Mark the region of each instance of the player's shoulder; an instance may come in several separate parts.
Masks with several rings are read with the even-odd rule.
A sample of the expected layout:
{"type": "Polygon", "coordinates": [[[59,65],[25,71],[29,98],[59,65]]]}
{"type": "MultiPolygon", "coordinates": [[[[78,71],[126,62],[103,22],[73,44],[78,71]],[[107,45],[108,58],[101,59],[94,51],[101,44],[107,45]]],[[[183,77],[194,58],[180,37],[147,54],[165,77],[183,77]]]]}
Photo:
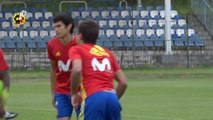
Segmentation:
{"type": "Polygon", "coordinates": [[[55,37],[51,39],[48,43],[49,44],[55,44],[57,41],[58,40],[57,37],[55,37]]]}
{"type": "Polygon", "coordinates": [[[3,55],[3,51],[0,47],[0,55],[3,55]]]}
{"type": "Polygon", "coordinates": [[[57,41],[58,41],[57,37],[55,37],[51,39],[48,43],[48,47],[55,46],[57,46],[57,41]]]}

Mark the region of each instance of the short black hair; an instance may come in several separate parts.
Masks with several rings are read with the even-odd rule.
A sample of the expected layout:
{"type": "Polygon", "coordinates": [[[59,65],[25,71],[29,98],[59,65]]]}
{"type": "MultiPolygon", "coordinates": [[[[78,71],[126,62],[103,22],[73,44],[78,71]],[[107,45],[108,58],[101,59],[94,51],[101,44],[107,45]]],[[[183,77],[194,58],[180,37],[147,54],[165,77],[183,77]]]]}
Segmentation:
{"type": "Polygon", "coordinates": [[[59,13],[61,14],[56,15],[53,20],[54,23],[58,22],[62,21],[61,22],[65,24],[65,26],[68,26],[70,23],[72,26],[70,30],[71,35],[72,34],[75,26],[74,24],[74,20],[70,15],[66,14],[65,14],[59,13]]]}
{"type": "Polygon", "coordinates": [[[81,21],[78,27],[78,33],[81,33],[82,35],[82,36],[84,43],[88,43],[95,44],[99,35],[99,31],[100,27],[99,26],[95,21],[91,20],[83,20],[85,21],[81,21]]]}

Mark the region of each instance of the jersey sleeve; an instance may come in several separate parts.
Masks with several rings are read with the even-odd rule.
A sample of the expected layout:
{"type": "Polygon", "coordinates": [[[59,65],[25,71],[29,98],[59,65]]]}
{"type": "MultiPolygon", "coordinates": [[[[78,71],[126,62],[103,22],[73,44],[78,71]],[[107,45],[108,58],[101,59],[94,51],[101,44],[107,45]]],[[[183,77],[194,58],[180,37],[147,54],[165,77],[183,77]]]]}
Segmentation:
{"type": "Polygon", "coordinates": [[[54,60],[54,57],[52,53],[54,52],[52,52],[52,48],[49,42],[48,44],[48,48],[47,46],[48,52],[48,59],[53,60],[54,60]]]}
{"type": "Polygon", "coordinates": [[[0,49],[0,71],[7,70],[9,67],[4,57],[3,51],[0,49]]]}
{"type": "Polygon", "coordinates": [[[75,60],[76,59],[82,59],[80,52],[80,51],[76,45],[75,47],[71,48],[69,52],[69,57],[71,61],[75,60]]]}
{"type": "Polygon", "coordinates": [[[116,71],[117,71],[121,69],[119,64],[118,64],[117,60],[114,55],[113,53],[110,54],[112,61],[112,66],[115,72],[116,71]]]}

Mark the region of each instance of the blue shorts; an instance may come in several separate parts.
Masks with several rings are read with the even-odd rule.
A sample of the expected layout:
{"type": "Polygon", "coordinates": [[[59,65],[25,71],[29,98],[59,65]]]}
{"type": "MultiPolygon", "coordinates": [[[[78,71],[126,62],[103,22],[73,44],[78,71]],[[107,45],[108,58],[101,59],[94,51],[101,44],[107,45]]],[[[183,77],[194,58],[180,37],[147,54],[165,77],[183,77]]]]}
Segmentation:
{"type": "Polygon", "coordinates": [[[102,92],[99,92],[95,93],[87,98],[82,102],[80,107],[78,108],[77,112],[78,120],[121,120],[121,108],[118,97],[117,96],[115,93],[100,91],[102,92]]]}
{"type": "Polygon", "coordinates": [[[56,94],[54,95],[55,101],[55,105],[58,113],[57,118],[70,117],[71,117],[73,109],[71,102],[71,98],[69,97],[72,97],[68,94],[56,94]]]}

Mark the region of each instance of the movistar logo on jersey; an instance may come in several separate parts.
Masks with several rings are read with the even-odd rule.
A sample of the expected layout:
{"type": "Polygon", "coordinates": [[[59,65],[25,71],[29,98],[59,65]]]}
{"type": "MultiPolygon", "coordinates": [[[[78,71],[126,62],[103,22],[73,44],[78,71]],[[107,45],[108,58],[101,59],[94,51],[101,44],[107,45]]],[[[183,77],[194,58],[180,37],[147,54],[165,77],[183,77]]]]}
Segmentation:
{"type": "Polygon", "coordinates": [[[103,62],[99,62],[97,58],[93,58],[92,61],[91,65],[92,65],[94,71],[97,71],[98,70],[102,72],[107,70],[110,71],[111,70],[111,66],[110,62],[108,58],[105,58],[101,61],[103,62]]]}
{"type": "Polygon", "coordinates": [[[70,70],[70,66],[71,62],[69,59],[65,64],[62,60],[59,60],[58,63],[58,67],[61,73],[62,72],[68,72],[70,70]]]}

